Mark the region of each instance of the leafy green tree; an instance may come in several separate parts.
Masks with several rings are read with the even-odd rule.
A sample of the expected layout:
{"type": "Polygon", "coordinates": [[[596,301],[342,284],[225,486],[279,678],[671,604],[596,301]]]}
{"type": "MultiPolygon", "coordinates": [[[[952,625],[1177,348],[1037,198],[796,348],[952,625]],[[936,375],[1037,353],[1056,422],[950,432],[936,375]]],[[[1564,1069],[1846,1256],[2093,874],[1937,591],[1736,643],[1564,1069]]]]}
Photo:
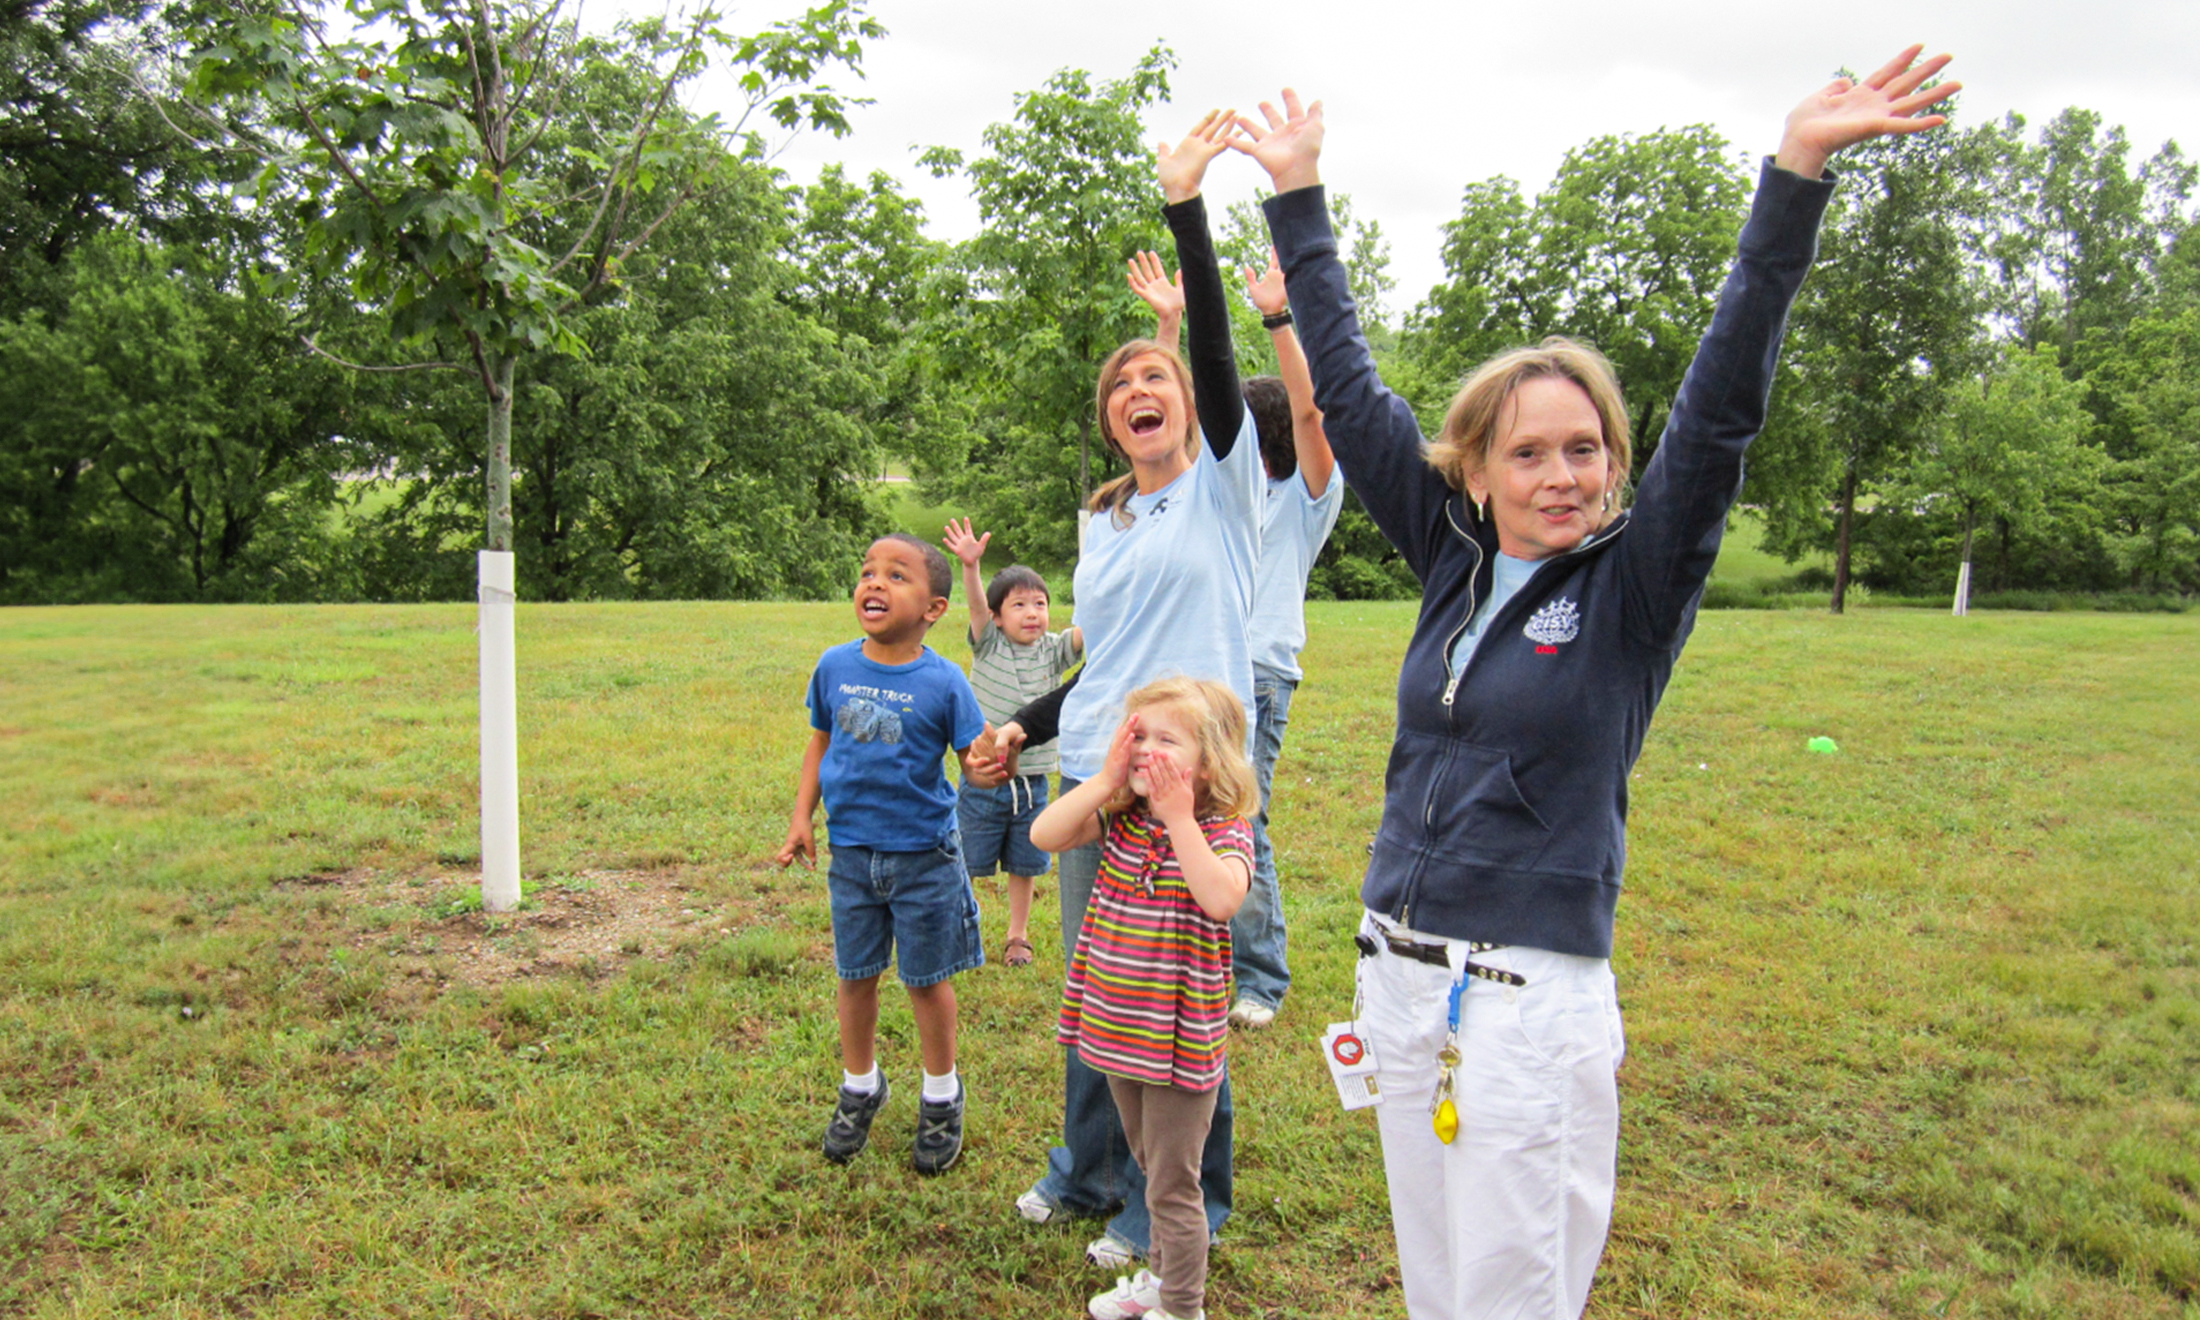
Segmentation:
{"type": "Polygon", "coordinates": [[[1399,386],[1420,412],[1424,430],[1433,434],[1450,394],[1476,365],[1502,351],[1530,341],[1540,320],[1540,273],[1535,259],[1537,216],[1514,180],[1502,176],[1465,185],[1459,217],[1444,223],[1441,255],[1448,279],[1434,287],[1406,321],[1401,355],[1427,385],[1418,392],[1399,386]]]}
{"type": "MultiPolygon", "coordinates": [[[[1860,507],[1895,480],[1943,410],[1947,388],[1980,370],[1987,350],[1982,320],[1987,300],[1975,254],[1980,236],[1994,221],[1991,135],[1942,132],[1879,139],[1843,154],[1839,169],[1843,180],[1821,233],[1819,259],[1791,314],[1784,389],[1804,391],[1808,399],[1784,404],[1774,414],[1785,429],[1767,432],[1765,443],[1794,477],[1831,477],[1833,489],[1769,501],[1767,542],[1792,557],[1825,544],[1829,494],[1835,562],[1832,609],[1843,610],[1853,570],[1860,507]]],[[[1892,503],[1881,514],[1903,516],[1892,503]]]]}
{"type": "Polygon", "coordinates": [[[166,121],[175,99],[171,69],[178,43],[176,24],[190,21],[190,6],[141,0],[22,0],[0,8],[0,316],[13,316],[32,306],[54,307],[63,296],[61,265],[76,247],[113,228],[129,228],[169,243],[199,242],[235,229],[238,217],[210,184],[218,163],[166,121]]]}
{"type": "MultiPolygon", "coordinates": [[[[1723,139],[1706,126],[1644,134],[1599,137],[1568,153],[1550,186],[1529,206],[1510,179],[1498,178],[1467,187],[1460,216],[1446,225],[1446,283],[1433,289],[1409,325],[1406,353],[1432,382],[1455,382],[1494,352],[1558,333],[1592,342],[1612,361],[1630,400],[1638,466],[1648,458],[1732,259],[1748,186],[1723,139]]],[[[1416,401],[1433,412],[1438,400],[1416,401]]]]}
{"type": "Polygon", "coordinates": [[[1966,614],[1971,589],[1974,537],[1983,523],[1997,522],[2005,538],[2068,535],[2063,523],[2091,524],[2091,503],[2099,497],[2104,455],[2087,441],[2093,422],[2084,407],[2085,387],[2064,377],[2052,344],[2035,349],[2009,345],[1988,375],[1956,383],[1948,392],[1946,409],[1889,491],[1897,508],[1939,504],[1951,510],[1961,530],[1954,613],[1966,614]]]}
{"type": "Polygon", "coordinates": [[[881,377],[879,399],[862,417],[862,424],[890,453],[940,471],[958,464],[973,440],[969,401],[940,380],[936,348],[921,332],[949,254],[948,246],[923,234],[923,210],[891,177],[876,171],[860,186],[835,165],[824,168],[815,184],[794,190],[798,214],[783,249],[788,282],[780,298],[838,335],[846,350],[872,364],[881,377]]]}
{"type": "Polygon", "coordinates": [[[2166,297],[2156,309],[2132,322],[2109,344],[2096,345],[2086,354],[2097,363],[2088,381],[2105,401],[2108,465],[2105,477],[2109,552],[2124,583],[2131,588],[2190,593],[2200,589],[2200,302],[2166,297]]]}
{"type": "Polygon", "coordinates": [[[1560,332],[1595,344],[1614,363],[1634,414],[1637,472],[1649,458],[1730,266],[1750,188],[1725,140],[1705,125],[1645,134],[1600,137],[1568,153],[1550,189],[1537,199],[1535,337],[1560,332]]]}
{"type": "Polygon", "coordinates": [[[267,158],[260,193],[314,215],[308,251],[322,270],[347,275],[361,300],[387,309],[396,339],[435,351],[477,377],[487,405],[485,457],[487,545],[498,551],[512,547],[510,460],[514,378],[521,355],[544,348],[581,352],[578,317],[614,293],[625,266],[680,207],[745,166],[726,146],[764,123],[845,132],[844,99],[816,80],[829,66],[858,64],[862,41],[884,35],[855,0],[832,0],[800,18],[741,39],[723,32],[707,9],[678,29],[656,20],[625,24],[612,39],[585,37],[554,0],[348,0],[349,36],[338,37],[302,8],[230,23],[201,53],[194,85],[201,94],[247,102],[274,127],[256,140],[267,158]],[[703,71],[713,48],[730,52],[747,104],[733,125],[681,112],[675,94],[703,71]]]}
{"type": "Polygon", "coordinates": [[[1005,530],[1030,555],[1063,560],[1074,551],[1078,509],[1111,462],[1103,449],[1095,453],[1093,395],[1099,364],[1119,343],[1152,332],[1151,311],[1124,286],[1125,261],[1136,251],[1157,247],[1164,235],[1151,148],[1138,115],[1167,96],[1172,54],[1156,46],[1122,78],[1100,81],[1084,70],[1057,71],[1040,89],[1018,94],[1012,118],[984,130],[985,155],[966,161],[961,151],[935,146],[919,159],[938,176],[963,172],[979,205],[982,230],[954,251],[922,333],[944,386],[972,400],[976,435],[962,464],[934,479],[963,499],[983,525],[1005,530]]]}
{"type": "Polygon", "coordinates": [[[2079,349],[2096,332],[2118,330],[2140,313],[2154,289],[2155,270],[2179,224],[2193,185],[2194,171],[2172,142],[2134,170],[2127,136],[2121,127],[2105,127],[2099,113],[2072,107],[2043,127],[2035,144],[2022,143],[2023,120],[2013,115],[2003,127],[2005,187],[2014,218],[1992,245],[2002,311],[2023,343],[2055,345],[2067,372],[2080,370],[2079,349]]]}
{"type": "Polygon", "coordinates": [[[0,424],[11,441],[0,449],[0,481],[14,489],[46,489],[56,498],[9,505],[0,518],[0,539],[10,550],[0,567],[0,600],[218,601],[315,599],[352,590],[330,529],[339,495],[337,474],[370,461],[365,435],[378,425],[349,374],[304,350],[297,337],[293,311],[261,276],[198,250],[164,250],[119,232],[81,244],[67,261],[60,311],[0,323],[0,424]]]}

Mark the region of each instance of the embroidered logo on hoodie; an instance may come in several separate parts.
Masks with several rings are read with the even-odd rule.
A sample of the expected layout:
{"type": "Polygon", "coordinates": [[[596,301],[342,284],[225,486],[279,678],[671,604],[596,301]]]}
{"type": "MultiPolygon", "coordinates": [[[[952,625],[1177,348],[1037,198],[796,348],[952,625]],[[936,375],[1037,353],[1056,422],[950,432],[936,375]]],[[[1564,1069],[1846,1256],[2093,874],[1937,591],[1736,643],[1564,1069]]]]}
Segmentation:
{"type": "Polygon", "coordinates": [[[1525,625],[1523,631],[1527,638],[1540,644],[1537,649],[1539,654],[1554,654],[1558,644],[1574,640],[1579,635],[1579,612],[1573,600],[1561,597],[1550,601],[1535,613],[1525,625]]]}

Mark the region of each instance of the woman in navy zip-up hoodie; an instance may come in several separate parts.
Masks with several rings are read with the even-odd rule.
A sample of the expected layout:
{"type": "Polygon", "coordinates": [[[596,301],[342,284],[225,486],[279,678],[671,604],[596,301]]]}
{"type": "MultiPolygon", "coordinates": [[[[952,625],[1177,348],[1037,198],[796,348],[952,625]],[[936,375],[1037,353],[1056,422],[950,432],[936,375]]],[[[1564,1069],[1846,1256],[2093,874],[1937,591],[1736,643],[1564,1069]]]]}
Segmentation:
{"type": "Polygon", "coordinates": [[[1362,890],[1361,1030],[1379,1065],[1382,1135],[1407,1308],[1413,1317],[1575,1317],[1582,1311],[1611,1217],[1619,1119],[1614,1072],[1624,1048],[1608,955],[1624,863],[1627,776],[1696,614],[1742,474],[1743,452],[1762,426],[1787,311],[1810,263],[1832,182],[1820,176],[1831,152],[1882,134],[1932,128],[1942,117],[1920,114],[1959,86],[1920,89],[1948,57],[1913,66],[1914,47],[1858,85],[1840,79],[1791,112],[1778,155],[1765,165],[1735,265],[1630,508],[1619,507],[1628,466],[1627,414],[1608,365],[1592,348],[1559,340],[1499,357],[1468,378],[1435,445],[1425,447],[1411,408],[1382,384],[1358,325],[1319,183],[1320,106],[1262,107],[1267,124],[1240,121],[1278,193],[1264,205],[1330,437],[1348,483],[1423,584],[1422,610],[1399,677],[1397,737],[1387,773],[1384,811],[1362,890]]]}

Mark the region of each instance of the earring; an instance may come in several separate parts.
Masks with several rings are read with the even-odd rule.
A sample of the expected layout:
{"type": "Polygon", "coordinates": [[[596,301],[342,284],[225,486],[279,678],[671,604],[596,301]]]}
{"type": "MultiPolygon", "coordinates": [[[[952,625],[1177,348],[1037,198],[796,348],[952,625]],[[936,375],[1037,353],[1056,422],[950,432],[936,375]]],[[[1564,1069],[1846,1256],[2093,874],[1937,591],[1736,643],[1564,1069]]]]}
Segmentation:
{"type": "Polygon", "coordinates": [[[1472,501],[1474,507],[1477,520],[1480,521],[1485,520],[1486,514],[1486,500],[1477,498],[1472,501]]]}

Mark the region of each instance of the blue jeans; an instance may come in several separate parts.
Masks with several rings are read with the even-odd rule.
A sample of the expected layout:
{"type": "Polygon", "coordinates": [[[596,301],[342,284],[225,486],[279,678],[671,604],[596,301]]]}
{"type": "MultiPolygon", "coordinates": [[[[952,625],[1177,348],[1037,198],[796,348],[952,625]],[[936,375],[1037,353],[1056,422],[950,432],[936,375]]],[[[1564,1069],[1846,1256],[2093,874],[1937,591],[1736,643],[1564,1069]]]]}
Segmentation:
{"type": "Polygon", "coordinates": [[[1287,939],[1279,883],[1267,827],[1275,767],[1281,753],[1295,681],[1256,676],[1252,759],[1261,794],[1261,807],[1254,820],[1255,867],[1248,894],[1230,924],[1235,995],[1273,1009],[1279,1008],[1291,982],[1287,958],[1287,939]]]}
{"type": "Polygon", "coordinates": [[[978,907],[962,856],[959,835],[951,830],[937,847],[916,852],[886,851],[846,843],[829,848],[828,883],[836,972],[841,980],[861,980],[881,974],[898,959],[900,980],[911,988],[924,988],[984,964],[978,907]]]}
{"type": "MultiPolygon", "coordinates": [[[[1047,1171],[1034,1188],[1054,1206],[1076,1213],[1098,1215],[1122,1207],[1105,1230],[1143,1257],[1151,1250],[1151,1221],[1146,1204],[1144,1176],[1133,1158],[1105,1076],[1082,1064],[1073,1049],[1065,1051],[1063,1145],[1049,1150],[1047,1171]]],[[[1219,1089],[1214,1117],[1202,1155],[1201,1188],[1210,1232],[1217,1232],[1231,1213],[1233,1113],[1230,1082],[1226,1073],[1219,1089]]],[[[1101,848],[1097,842],[1058,855],[1063,949],[1072,951],[1097,877],[1101,848]]],[[[1059,790],[1066,796],[1078,782],[1064,776],[1059,790]]]]}

